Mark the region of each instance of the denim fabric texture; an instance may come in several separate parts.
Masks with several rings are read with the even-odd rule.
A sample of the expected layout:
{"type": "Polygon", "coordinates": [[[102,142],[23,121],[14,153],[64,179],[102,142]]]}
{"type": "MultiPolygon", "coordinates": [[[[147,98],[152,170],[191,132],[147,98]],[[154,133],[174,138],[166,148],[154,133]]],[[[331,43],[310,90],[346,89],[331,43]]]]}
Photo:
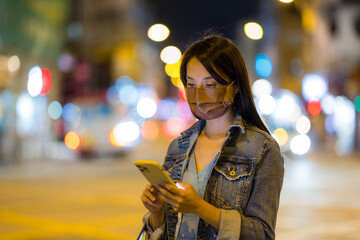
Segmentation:
{"type": "MultiPolygon", "coordinates": [[[[238,115],[228,131],[228,137],[221,148],[217,161],[209,178],[204,195],[204,200],[221,210],[220,228],[218,230],[200,219],[198,227],[197,240],[226,239],[275,239],[275,226],[284,173],[284,161],[278,143],[267,133],[254,126],[243,121],[242,117],[238,115]]],[[[183,172],[183,166],[188,159],[188,150],[192,147],[190,143],[190,136],[199,134],[205,125],[205,120],[199,120],[170,144],[163,166],[175,182],[181,181],[183,172]]],[[[178,214],[167,204],[166,211],[166,219],[164,224],[161,228],[164,232],[155,236],[149,226],[146,230],[147,239],[163,239],[174,240],[178,214]]],[[[143,221],[148,226],[148,217],[144,217],[143,221]]]]}

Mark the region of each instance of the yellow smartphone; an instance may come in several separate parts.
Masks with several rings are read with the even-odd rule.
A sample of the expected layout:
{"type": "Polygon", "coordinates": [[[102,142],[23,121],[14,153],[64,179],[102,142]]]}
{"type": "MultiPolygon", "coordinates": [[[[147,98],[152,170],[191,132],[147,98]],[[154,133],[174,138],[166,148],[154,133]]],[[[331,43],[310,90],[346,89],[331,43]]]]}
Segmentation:
{"type": "Polygon", "coordinates": [[[154,185],[159,183],[160,181],[161,180],[169,184],[175,185],[175,184],[168,174],[158,162],[151,160],[135,160],[135,165],[150,183],[150,184],[154,185]]]}

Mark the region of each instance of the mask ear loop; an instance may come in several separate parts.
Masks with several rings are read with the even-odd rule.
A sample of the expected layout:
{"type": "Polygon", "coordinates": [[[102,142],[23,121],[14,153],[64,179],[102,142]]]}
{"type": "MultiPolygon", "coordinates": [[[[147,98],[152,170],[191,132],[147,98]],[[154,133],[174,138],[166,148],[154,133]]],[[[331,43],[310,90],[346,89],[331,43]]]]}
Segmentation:
{"type": "MultiPolygon", "coordinates": [[[[227,102],[227,105],[226,102],[223,102],[224,107],[227,107],[231,105],[232,104],[235,97],[235,93],[230,102],[227,102]]],[[[234,84],[235,80],[231,82],[231,84],[226,87],[226,91],[228,91],[228,87],[229,88],[234,84]]]]}

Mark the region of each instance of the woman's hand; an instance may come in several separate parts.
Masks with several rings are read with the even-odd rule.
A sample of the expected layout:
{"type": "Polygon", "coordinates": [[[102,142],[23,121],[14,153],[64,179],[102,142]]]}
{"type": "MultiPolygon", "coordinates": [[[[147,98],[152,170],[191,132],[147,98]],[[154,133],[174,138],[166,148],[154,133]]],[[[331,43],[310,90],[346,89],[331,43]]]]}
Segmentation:
{"type": "Polygon", "coordinates": [[[164,211],[165,202],[162,198],[158,190],[154,187],[150,185],[147,185],[141,196],[141,200],[146,208],[152,213],[155,214],[162,214],[164,211]]]}
{"type": "Polygon", "coordinates": [[[191,184],[183,183],[176,183],[176,186],[170,185],[160,181],[160,184],[155,185],[156,188],[161,195],[165,202],[171,205],[174,210],[178,212],[188,213],[192,213],[197,214],[199,210],[201,205],[202,199],[194,189],[191,184]]]}

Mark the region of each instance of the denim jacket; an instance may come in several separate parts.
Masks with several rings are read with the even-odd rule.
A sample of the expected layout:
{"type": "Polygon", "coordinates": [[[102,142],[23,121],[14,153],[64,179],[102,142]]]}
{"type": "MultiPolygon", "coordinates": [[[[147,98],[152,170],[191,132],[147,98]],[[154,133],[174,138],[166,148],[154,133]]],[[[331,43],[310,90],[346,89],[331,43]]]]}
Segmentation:
{"type": "MultiPolygon", "coordinates": [[[[253,125],[246,123],[239,115],[228,130],[227,137],[217,157],[217,161],[208,181],[204,196],[205,201],[220,209],[221,213],[219,231],[201,219],[198,226],[198,234],[197,239],[205,240],[220,239],[275,239],[275,225],[284,173],[284,162],[277,142],[266,132],[253,125]]],[[[191,136],[200,133],[205,124],[205,120],[199,120],[170,144],[163,166],[175,182],[181,181],[183,172],[183,166],[187,159],[188,151],[192,146],[191,136]]],[[[173,240],[175,236],[175,231],[178,220],[178,214],[167,204],[165,224],[153,232],[148,223],[149,213],[143,217],[147,239],[164,239],[173,240]]]]}

